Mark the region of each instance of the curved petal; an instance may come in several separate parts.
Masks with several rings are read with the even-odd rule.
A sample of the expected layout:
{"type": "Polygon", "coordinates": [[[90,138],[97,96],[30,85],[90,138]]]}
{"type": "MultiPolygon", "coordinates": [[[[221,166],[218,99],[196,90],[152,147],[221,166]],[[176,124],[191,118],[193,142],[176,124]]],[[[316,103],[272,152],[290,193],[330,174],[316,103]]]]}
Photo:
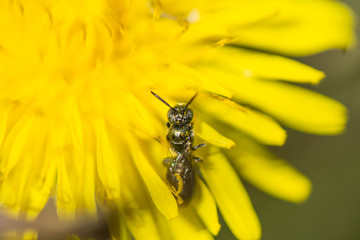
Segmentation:
{"type": "Polygon", "coordinates": [[[109,200],[120,199],[120,182],[119,171],[121,170],[113,166],[118,166],[116,158],[114,154],[114,150],[111,144],[107,130],[103,119],[94,120],[93,125],[95,129],[96,139],[96,161],[97,173],[101,184],[106,192],[106,195],[109,200]]]}
{"type": "Polygon", "coordinates": [[[254,81],[249,85],[244,84],[244,88],[238,90],[238,96],[239,99],[248,101],[255,106],[267,112],[288,126],[301,131],[317,134],[324,134],[324,135],[341,133],[344,130],[347,119],[346,113],[346,109],[343,105],[336,101],[320,94],[292,85],[278,82],[254,81]],[[247,87],[253,89],[257,89],[257,96],[246,91],[247,87]]]}
{"type": "Polygon", "coordinates": [[[23,114],[8,134],[3,144],[3,149],[2,147],[1,152],[2,158],[0,164],[0,170],[1,174],[8,174],[17,163],[19,160],[21,155],[23,154],[24,148],[26,148],[26,141],[28,140],[28,136],[31,130],[33,123],[34,118],[34,114],[28,111],[23,113],[23,114]]]}
{"type": "Polygon", "coordinates": [[[76,207],[74,186],[78,185],[72,182],[73,172],[69,169],[66,168],[66,164],[68,157],[68,153],[63,152],[55,154],[54,158],[57,164],[58,175],[57,182],[57,214],[60,219],[71,220],[75,220],[76,207]]]}
{"type": "Polygon", "coordinates": [[[40,142],[45,142],[49,143],[51,141],[42,132],[46,125],[43,121],[43,117],[35,117],[31,126],[27,139],[23,139],[25,146],[22,150],[21,156],[17,161],[17,163],[13,170],[10,174],[4,173],[0,174],[0,201],[2,205],[10,208],[8,214],[15,216],[21,216],[28,220],[33,220],[37,217],[49,198],[53,193],[57,173],[56,162],[53,157],[44,152],[44,147],[48,147],[41,144],[33,144],[33,139],[36,139],[40,142]]]}
{"type": "Polygon", "coordinates": [[[220,227],[218,216],[216,204],[214,199],[207,187],[200,178],[197,178],[197,188],[196,188],[194,197],[191,203],[191,205],[194,209],[197,214],[202,221],[210,232],[211,234],[216,236],[220,230],[221,225],[220,227]]]}
{"type": "Polygon", "coordinates": [[[199,137],[203,139],[207,142],[219,147],[225,148],[229,149],[233,147],[235,144],[232,140],[227,138],[223,136],[213,128],[211,126],[204,122],[200,122],[197,124],[201,125],[199,127],[200,131],[197,131],[196,133],[199,137]]]}
{"type": "MultiPolygon", "coordinates": [[[[159,240],[161,239],[161,234],[159,231],[156,217],[148,201],[149,200],[141,187],[140,188],[136,182],[135,184],[122,187],[122,199],[121,214],[122,218],[125,222],[127,227],[135,239],[144,240],[150,239],[159,240]]],[[[119,216],[118,212],[115,216],[119,216]]]]}
{"type": "Polygon", "coordinates": [[[211,154],[203,164],[201,170],[205,180],[214,196],[220,210],[227,224],[237,239],[260,239],[261,235],[261,227],[255,211],[252,205],[248,195],[245,189],[237,175],[234,171],[232,167],[221,152],[213,147],[209,150],[211,154]]]}
{"type": "Polygon", "coordinates": [[[242,102],[247,103],[267,113],[276,118],[286,125],[295,129],[311,133],[328,135],[331,134],[337,134],[343,131],[347,120],[346,113],[346,108],[338,102],[325,96],[300,87],[282,82],[269,81],[244,78],[233,73],[207,67],[203,70],[215,77],[222,77],[221,82],[223,85],[233,90],[235,94],[234,98],[242,102]]]}
{"type": "Polygon", "coordinates": [[[142,152],[140,147],[132,136],[127,135],[126,139],[127,139],[131,148],[131,152],[136,166],[140,174],[141,175],[155,205],[162,214],[169,220],[174,218],[178,215],[178,211],[177,204],[167,185],[163,181],[152,168],[148,161],[142,152]]]}
{"type": "Polygon", "coordinates": [[[200,114],[205,112],[205,116],[200,117],[206,121],[206,115],[210,115],[219,120],[231,126],[240,130],[254,138],[260,142],[265,144],[274,145],[280,145],[284,144],[286,137],[286,133],[277,122],[272,119],[264,114],[248,109],[244,112],[238,109],[229,106],[217,100],[215,100],[210,97],[199,97],[195,103],[200,114]]]}
{"type": "Polygon", "coordinates": [[[355,36],[352,29],[354,24],[353,15],[349,8],[337,1],[308,1],[296,0],[290,1],[282,0],[268,1],[264,0],[256,1],[243,1],[226,0],[222,1],[216,1],[211,4],[199,4],[195,7],[182,13],[190,14],[191,10],[196,9],[199,16],[197,21],[190,25],[189,29],[184,36],[185,40],[191,43],[202,41],[209,44],[221,41],[225,43],[234,43],[238,45],[270,51],[293,56],[301,56],[313,54],[332,48],[338,48],[343,49],[354,43],[355,36]]]}
{"type": "Polygon", "coordinates": [[[178,240],[189,239],[212,240],[213,240],[213,238],[206,228],[191,208],[183,208],[185,209],[180,209],[180,212],[179,217],[176,218],[170,222],[169,223],[171,230],[173,234],[173,239],[178,240]]]}
{"type": "Polygon", "coordinates": [[[311,55],[328,49],[335,48],[344,49],[353,43],[355,38],[353,34],[353,18],[352,13],[348,7],[341,3],[336,1],[305,1],[299,0],[291,1],[281,0],[271,1],[262,0],[246,4],[242,9],[251,12],[258,11],[258,9],[266,9],[273,11],[274,15],[256,24],[249,24],[249,26],[240,26],[238,30],[240,35],[235,41],[236,44],[272,51],[288,55],[297,56],[311,55]]]}
{"type": "MultiPolygon", "coordinates": [[[[196,64],[197,68],[206,72],[206,68],[219,68],[232,73],[246,78],[250,77],[273,80],[282,80],[300,83],[310,83],[315,84],[320,82],[320,81],[325,75],[324,73],[311,67],[297,61],[278,55],[231,47],[225,47],[221,48],[217,48],[207,53],[206,58],[204,58],[196,64]]],[[[209,74],[210,78],[213,75],[209,74]]]]}
{"type": "Polygon", "coordinates": [[[226,154],[242,177],[260,189],[274,196],[291,202],[300,203],[306,200],[310,194],[312,186],[310,180],[305,176],[285,161],[276,157],[271,154],[258,144],[248,139],[236,137],[239,147],[235,147],[232,151],[227,151],[226,154]]]}

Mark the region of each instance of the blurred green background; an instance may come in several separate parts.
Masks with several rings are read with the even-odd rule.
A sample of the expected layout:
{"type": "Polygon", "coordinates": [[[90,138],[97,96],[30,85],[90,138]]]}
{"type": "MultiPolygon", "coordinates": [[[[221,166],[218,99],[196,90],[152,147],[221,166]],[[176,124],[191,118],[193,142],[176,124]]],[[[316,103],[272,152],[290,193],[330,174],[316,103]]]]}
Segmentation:
{"type": "MultiPolygon", "coordinates": [[[[339,50],[330,51],[306,58],[298,59],[298,60],[325,72],[327,77],[317,86],[307,86],[311,89],[340,101],[348,108],[348,125],[345,133],[338,136],[317,136],[293,131],[288,129],[288,138],[284,147],[271,149],[278,155],[286,159],[299,170],[309,177],[313,184],[313,191],[308,201],[300,205],[285,202],[274,198],[245,183],[254,206],[259,216],[263,232],[263,240],[360,240],[360,234],[360,48],[358,46],[345,53],[339,50]]],[[[344,2],[351,6],[356,14],[360,17],[360,0],[349,0],[344,2]]],[[[224,239],[228,240],[235,239],[227,229],[223,229],[217,239],[224,239]]],[[[358,34],[360,28],[356,27],[358,34]]]]}

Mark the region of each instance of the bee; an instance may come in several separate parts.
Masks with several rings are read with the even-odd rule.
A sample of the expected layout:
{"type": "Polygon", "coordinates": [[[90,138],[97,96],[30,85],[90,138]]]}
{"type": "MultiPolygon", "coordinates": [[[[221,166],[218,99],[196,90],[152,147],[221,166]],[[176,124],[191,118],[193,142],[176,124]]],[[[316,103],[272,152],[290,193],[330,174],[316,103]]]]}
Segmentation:
{"type": "Polygon", "coordinates": [[[185,206],[190,202],[194,191],[195,183],[195,174],[194,163],[203,161],[199,157],[193,156],[192,152],[199,148],[206,146],[206,144],[202,143],[195,146],[194,147],[193,119],[193,111],[188,107],[198,94],[196,94],[192,97],[187,104],[180,103],[172,107],[164,100],[155,93],[151,91],[152,94],[170,108],[167,114],[168,122],[167,121],[168,132],[166,138],[170,145],[171,150],[175,153],[173,157],[166,158],[162,161],[167,168],[166,178],[169,184],[169,188],[176,199],[178,205],[185,206]]]}

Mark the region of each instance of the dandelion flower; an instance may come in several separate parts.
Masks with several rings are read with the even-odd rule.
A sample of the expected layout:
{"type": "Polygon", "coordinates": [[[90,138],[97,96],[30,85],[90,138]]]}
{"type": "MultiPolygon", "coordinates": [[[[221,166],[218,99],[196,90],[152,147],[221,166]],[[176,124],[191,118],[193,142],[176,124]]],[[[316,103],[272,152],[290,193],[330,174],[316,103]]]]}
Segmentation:
{"type": "MultiPolygon", "coordinates": [[[[337,134],[343,131],[346,120],[346,109],[336,101],[293,84],[309,83],[317,85],[325,73],[286,57],[297,57],[309,55],[333,48],[345,49],[353,43],[352,18],[350,10],[341,3],[333,1],[234,1],[230,0],[216,1],[197,0],[185,1],[160,0],[148,1],[35,1],[0,1],[0,202],[2,209],[12,216],[28,220],[35,219],[50,197],[57,203],[57,214],[60,219],[71,220],[84,215],[96,218],[97,206],[103,207],[111,220],[109,225],[113,239],[127,239],[131,236],[137,239],[212,239],[220,229],[217,212],[218,208],[232,232],[238,239],[260,239],[261,231],[259,221],[239,177],[274,196],[293,202],[302,202],[308,197],[311,187],[310,181],[286,162],[271,155],[262,145],[283,145],[287,135],[282,125],[313,134],[337,134]],[[198,151],[204,163],[197,164],[201,176],[197,180],[194,198],[189,207],[179,208],[165,178],[165,170],[162,161],[169,153],[166,137],[166,107],[150,94],[151,89],[172,104],[186,101],[197,91],[198,96],[191,105],[196,115],[195,125],[196,141],[205,141],[209,146],[198,151]]],[[[36,236],[36,232],[31,230],[23,237],[36,236]]]]}

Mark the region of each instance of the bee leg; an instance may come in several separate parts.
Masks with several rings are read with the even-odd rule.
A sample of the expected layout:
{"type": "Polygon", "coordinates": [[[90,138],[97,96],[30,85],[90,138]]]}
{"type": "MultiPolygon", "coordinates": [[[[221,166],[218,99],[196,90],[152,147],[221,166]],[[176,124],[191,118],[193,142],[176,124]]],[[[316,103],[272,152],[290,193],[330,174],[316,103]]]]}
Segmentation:
{"type": "Polygon", "coordinates": [[[198,162],[203,162],[203,160],[198,157],[194,156],[192,156],[192,158],[195,162],[200,163],[198,162]]]}
{"type": "Polygon", "coordinates": [[[166,158],[163,160],[163,164],[167,167],[169,167],[172,161],[172,158],[166,158]]]}
{"type": "Polygon", "coordinates": [[[176,195],[180,195],[181,191],[182,193],[183,187],[183,181],[181,177],[178,173],[176,173],[173,175],[177,178],[178,182],[178,188],[175,193],[176,195]]]}
{"type": "Polygon", "coordinates": [[[179,205],[183,204],[184,201],[183,200],[179,195],[176,195],[172,192],[176,199],[177,204],[179,205]]]}
{"type": "Polygon", "coordinates": [[[194,151],[198,149],[199,148],[206,146],[206,143],[202,143],[197,145],[193,147],[192,146],[192,151],[194,151]]]}
{"type": "Polygon", "coordinates": [[[181,177],[178,173],[175,173],[174,175],[178,181],[178,189],[176,190],[174,186],[170,186],[170,190],[175,197],[178,205],[180,205],[183,203],[183,199],[180,196],[181,191],[182,193],[183,187],[183,181],[181,177]]]}

